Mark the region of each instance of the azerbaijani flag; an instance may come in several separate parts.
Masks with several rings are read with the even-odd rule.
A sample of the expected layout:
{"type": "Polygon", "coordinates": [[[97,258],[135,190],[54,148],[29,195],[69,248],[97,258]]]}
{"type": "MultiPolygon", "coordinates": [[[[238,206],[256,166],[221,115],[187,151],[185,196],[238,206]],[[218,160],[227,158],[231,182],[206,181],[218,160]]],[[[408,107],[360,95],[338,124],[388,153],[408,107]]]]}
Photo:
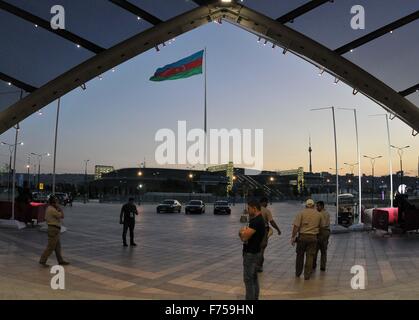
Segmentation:
{"type": "Polygon", "coordinates": [[[152,81],[160,81],[181,79],[190,77],[199,74],[203,74],[202,70],[204,50],[202,50],[190,56],[173,63],[165,66],[156,70],[155,74],[149,79],[152,81]]]}

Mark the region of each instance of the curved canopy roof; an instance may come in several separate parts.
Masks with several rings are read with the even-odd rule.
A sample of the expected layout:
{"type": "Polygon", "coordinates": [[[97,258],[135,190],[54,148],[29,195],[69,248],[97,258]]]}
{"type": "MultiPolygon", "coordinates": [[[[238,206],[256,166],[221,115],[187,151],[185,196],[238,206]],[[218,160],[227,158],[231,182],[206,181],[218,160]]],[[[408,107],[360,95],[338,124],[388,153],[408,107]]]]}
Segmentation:
{"type": "Polygon", "coordinates": [[[415,132],[419,131],[419,41],[419,0],[382,1],[378,0],[236,0],[120,0],[61,0],[60,4],[65,8],[65,30],[55,30],[51,28],[51,7],[58,3],[54,0],[0,0],[0,33],[2,41],[0,48],[0,134],[54,100],[130,58],[163,44],[176,36],[209,22],[225,19],[284,49],[284,53],[289,51],[318,66],[321,71],[327,72],[354,88],[354,94],[361,92],[381,105],[394,116],[399,118],[411,127],[415,132]],[[353,30],[350,24],[353,5],[362,5],[365,10],[366,25],[364,30],[353,30]]]}

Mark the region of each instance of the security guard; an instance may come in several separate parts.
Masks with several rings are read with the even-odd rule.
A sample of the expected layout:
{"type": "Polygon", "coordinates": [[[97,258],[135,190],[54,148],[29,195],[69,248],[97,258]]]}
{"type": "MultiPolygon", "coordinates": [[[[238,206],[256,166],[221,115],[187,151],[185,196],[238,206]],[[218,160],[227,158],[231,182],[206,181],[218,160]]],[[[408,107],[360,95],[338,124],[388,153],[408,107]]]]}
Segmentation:
{"type": "Polygon", "coordinates": [[[135,220],[135,216],[139,214],[138,213],[136,206],[134,202],[134,198],[129,198],[129,202],[123,205],[120,215],[120,224],[123,224],[123,236],[122,234],[123,242],[123,246],[126,247],[128,246],[126,239],[127,230],[129,229],[130,233],[130,245],[133,246],[137,246],[134,242],[134,234],[135,220]]]}
{"type": "Polygon", "coordinates": [[[316,208],[320,215],[321,215],[324,222],[324,226],[320,228],[317,246],[316,253],[314,257],[313,269],[315,269],[317,265],[317,261],[318,251],[320,250],[321,254],[320,265],[320,271],[326,271],[327,255],[327,250],[330,234],[330,217],[329,213],[325,209],[325,205],[323,201],[317,201],[316,208]]]}
{"type": "Polygon", "coordinates": [[[314,200],[310,199],[306,201],[306,208],[297,214],[294,221],[291,242],[293,246],[297,243],[296,254],[296,277],[300,276],[303,270],[303,264],[304,266],[304,279],[309,280],[312,272],[314,256],[317,248],[317,238],[320,227],[324,226],[324,224],[322,216],[316,212],[314,200]],[[305,266],[304,263],[304,256],[306,256],[305,261],[305,266]]]}
{"type": "Polygon", "coordinates": [[[55,195],[51,195],[48,201],[49,204],[46,210],[45,218],[48,228],[48,243],[47,247],[41,257],[39,263],[45,267],[49,267],[46,262],[49,257],[54,250],[56,255],[57,260],[60,265],[68,265],[69,263],[64,260],[61,253],[60,232],[61,234],[61,220],[64,219],[64,214],[63,210],[59,206],[59,200],[55,195]]]}

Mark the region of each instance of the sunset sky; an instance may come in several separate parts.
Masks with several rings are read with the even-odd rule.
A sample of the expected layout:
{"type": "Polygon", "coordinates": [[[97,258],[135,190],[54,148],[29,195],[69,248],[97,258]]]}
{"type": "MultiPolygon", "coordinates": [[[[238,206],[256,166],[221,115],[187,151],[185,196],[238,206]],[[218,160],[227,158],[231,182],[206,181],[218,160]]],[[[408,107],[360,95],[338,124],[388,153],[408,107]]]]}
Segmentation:
{"type": "MultiPolygon", "coordinates": [[[[376,162],[376,175],[388,174],[388,154],[385,117],[370,117],[370,115],[385,113],[382,108],[361,94],[353,95],[351,88],[341,82],[335,85],[330,75],[319,76],[318,69],[290,53],[283,55],[281,51],[259,43],[255,36],[227,23],[220,25],[212,23],[178,37],[175,42],[158,52],[151,50],[117,67],[115,71],[105,73],[102,80],[94,79],[87,83],[87,90],[76,89],[62,98],[57,161],[57,172],[62,173],[75,173],[84,171],[83,159],[90,159],[89,173],[93,173],[94,164],[112,165],[118,168],[138,166],[145,158],[148,167],[156,166],[154,152],[159,143],[154,141],[155,132],[162,128],[176,129],[178,120],[187,120],[188,129],[203,127],[203,98],[204,88],[202,75],[180,80],[157,83],[148,80],[157,68],[181,59],[206,47],[208,51],[207,57],[208,79],[208,128],[264,129],[264,168],[268,170],[280,170],[296,168],[302,165],[308,171],[308,141],[311,134],[314,172],[327,171],[334,166],[334,150],[331,111],[310,112],[310,108],[330,107],[356,107],[358,111],[360,138],[362,154],[384,156],[376,162]]],[[[53,152],[56,103],[44,107],[42,115],[35,114],[21,123],[20,140],[26,144],[18,149],[17,170],[24,173],[27,162],[27,155],[32,152],[40,153],[53,152]]],[[[339,110],[337,114],[337,125],[340,167],[346,168],[341,173],[350,172],[343,162],[357,162],[353,116],[351,112],[339,110]]],[[[404,167],[407,175],[416,175],[419,151],[419,137],[412,137],[410,128],[399,120],[395,119],[390,122],[392,144],[399,146],[411,145],[404,153],[404,167]]],[[[2,166],[8,162],[8,149],[2,145],[0,149],[0,161],[2,166]]],[[[52,171],[52,157],[43,159],[42,171],[47,173],[52,171]]],[[[2,141],[12,142],[15,136],[12,129],[0,136],[2,141]]],[[[398,155],[393,149],[394,173],[399,169],[398,155]]],[[[363,173],[370,173],[370,161],[362,160],[363,173]]]]}

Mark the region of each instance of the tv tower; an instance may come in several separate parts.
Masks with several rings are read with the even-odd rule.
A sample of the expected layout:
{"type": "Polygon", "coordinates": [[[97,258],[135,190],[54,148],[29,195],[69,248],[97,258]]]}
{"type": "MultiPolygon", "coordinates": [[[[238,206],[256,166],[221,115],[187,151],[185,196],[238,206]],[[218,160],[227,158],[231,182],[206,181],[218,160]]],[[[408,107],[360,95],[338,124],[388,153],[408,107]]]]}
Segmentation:
{"type": "Polygon", "coordinates": [[[308,148],[309,154],[309,172],[312,173],[313,173],[312,168],[312,154],[311,139],[311,134],[309,137],[309,150],[308,148]]]}

